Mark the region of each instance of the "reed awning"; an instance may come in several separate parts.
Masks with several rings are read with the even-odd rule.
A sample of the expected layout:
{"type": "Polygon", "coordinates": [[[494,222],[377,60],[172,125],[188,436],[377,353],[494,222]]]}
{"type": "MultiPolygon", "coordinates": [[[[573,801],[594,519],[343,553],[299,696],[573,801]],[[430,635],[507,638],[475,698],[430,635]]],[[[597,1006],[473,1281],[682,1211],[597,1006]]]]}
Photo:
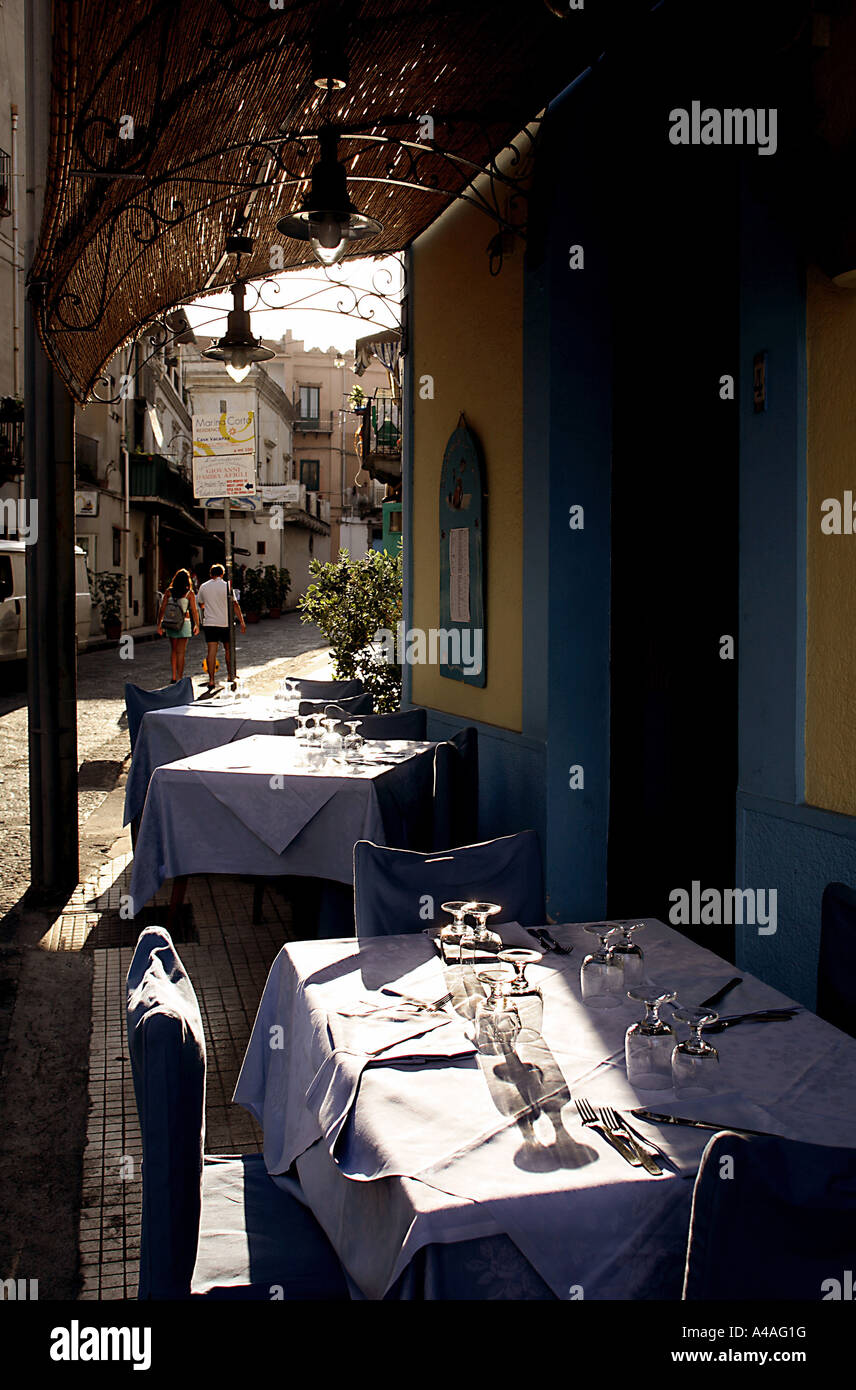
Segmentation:
{"type": "Polygon", "coordinates": [[[79,0],[55,0],[52,124],[44,218],[31,276],[43,345],[78,400],[86,399],[117,348],[154,317],[204,291],[227,287],[235,277],[236,257],[225,255],[225,238],[242,224],[255,246],[239,269],[247,277],[312,263],[307,244],[283,239],[275,223],[299,203],[318,153],[317,133],[329,119],[342,133],[339,156],[346,164],[352,201],[384,224],[384,234],[355,248],[355,255],[400,251],[433,221],[481,168],[596,54],[597,40],[587,8],[558,19],[541,0],[363,0],[349,5],[287,0],[277,10],[266,0],[79,0]],[[321,22],[345,35],[350,71],[347,86],[329,99],[311,82],[311,43],[321,22]],[[438,150],[420,146],[420,117],[431,115],[438,150]]]}

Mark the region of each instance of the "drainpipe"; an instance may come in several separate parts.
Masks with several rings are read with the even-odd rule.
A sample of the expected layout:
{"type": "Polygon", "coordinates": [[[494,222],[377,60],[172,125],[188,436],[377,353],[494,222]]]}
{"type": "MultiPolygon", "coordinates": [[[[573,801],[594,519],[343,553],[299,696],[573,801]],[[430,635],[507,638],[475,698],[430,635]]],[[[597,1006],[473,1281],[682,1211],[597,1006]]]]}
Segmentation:
{"type": "Polygon", "coordinates": [[[12,220],[13,266],[13,393],[16,397],[20,396],[21,369],[20,362],[20,291],[19,278],[20,258],[19,241],[18,182],[17,134],[18,128],[18,108],[14,103],[11,107],[11,185],[10,189],[12,220]]]}
{"type": "MultiPolygon", "coordinates": [[[[122,414],[120,444],[120,454],[122,462],[124,502],[123,531],[124,536],[123,555],[123,632],[129,631],[130,613],[129,590],[130,548],[130,482],[129,451],[127,441],[127,406],[128,402],[127,389],[122,390],[122,414]]],[[[130,376],[132,363],[131,354],[134,349],[130,349],[125,377],[125,388],[130,376]]]]}

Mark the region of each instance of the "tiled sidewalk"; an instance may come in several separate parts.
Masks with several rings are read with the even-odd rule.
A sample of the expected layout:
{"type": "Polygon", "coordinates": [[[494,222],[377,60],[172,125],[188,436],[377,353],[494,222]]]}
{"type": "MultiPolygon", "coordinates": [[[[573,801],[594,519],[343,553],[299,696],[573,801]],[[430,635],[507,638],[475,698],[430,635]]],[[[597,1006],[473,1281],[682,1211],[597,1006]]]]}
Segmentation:
{"type": "MultiPolygon", "coordinates": [[[[84,1160],[80,1236],[83,1299],[121,1299],[136,1297],[141,1205],[140,1170],[141,1145],[125,1031],[125,981],[141,923],[121,919],[120,908],[130,875],[130,845],[120,841],[94,881],[80,886],[42,944],[54,950],[93,950],[94,964],[89,1090],[91,1103],[84,1160]]],[[[284,940],[291,939],[289,904],[275,890],[264,895],[264,925],[251,924],[252,884],[233,877],[190,878],[180,927],[175,933],[176,943],[200,1002],[207,1047],[206,1151],[213,1153],[257,1152],[260,1147],[260,1131],[248,1113],[230,1102],[268,971],[284,940]]],[[[166,924],[170,884],[158,894],[146,921],[166,924]]]]}

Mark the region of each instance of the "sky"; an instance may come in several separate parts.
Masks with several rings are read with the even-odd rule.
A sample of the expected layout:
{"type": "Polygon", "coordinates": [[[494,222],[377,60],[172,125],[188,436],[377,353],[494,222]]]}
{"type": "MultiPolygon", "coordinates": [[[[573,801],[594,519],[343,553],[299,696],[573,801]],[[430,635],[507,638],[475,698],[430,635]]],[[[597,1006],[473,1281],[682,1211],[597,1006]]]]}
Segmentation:
{"type": "MultiPolygon", "coordinates": [[[[387,306],[371,294],[372,284],[386,293],[395,293],[401,285],[401,266],[393,256],[352,260],[332,269],[339,283],[354,289],[341,289],[327,283],[322,268],[279,273],[264,283],[263,294],[267,304],[281,303],[281,307],[270,309],[255,306],[261,282],[250,282],[244,306],[251,311],[252,332],[257,337],[279,340],[289,327],[296,339],[303,339],[307,347],[334,348],[352,352],[356,340],[369,334],[375,326],[385,329],[396,325],[397,305],[387,306]],[[335,311],[340,302],[353,311],[357,294],[363,295],[359,308],[363,314],[374,312],[374,318],[367,320],[335,311]]],[[[192,328],[201,336],[222,336],[226,327],[225,315],[232,302],[229,292],[209,296],[185,307],[192,328]]]]}

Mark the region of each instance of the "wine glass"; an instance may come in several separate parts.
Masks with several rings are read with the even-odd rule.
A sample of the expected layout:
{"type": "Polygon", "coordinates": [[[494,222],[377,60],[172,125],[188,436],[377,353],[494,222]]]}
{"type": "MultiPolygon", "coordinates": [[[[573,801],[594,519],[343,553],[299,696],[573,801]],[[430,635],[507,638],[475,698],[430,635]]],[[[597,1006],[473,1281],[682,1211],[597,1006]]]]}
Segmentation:
{"type": "Polygon", "coordinates": [[[326,717],[321,720],[323,730],[319,744],[324,763],[329,759],[336,761],[341,757],[343,746],[343,741],[337,727],[338,719],[333,717],[326,717]]]}
{"type": "Polygon", "coordinates": [[[311,713],[305,717],[307,721],[306,750],[307,767],[316,768],[322,764],[324,759],[321,749],[321,740],[323,736],[323,730],[321,726],[322,716],[316,713],[311,713]]]}
{"type": "Polygon", "coordinates": [[[360,720],[349,719],[345,721],[349,732],[343,740],[343,753],[345,761],[349,763],[356,763],[360,762],[364,747],[364,739],[358,731],[360,720]]]}
{"type": "Polygon", "coordinates": [[[498,934],[488,929],[487,920],[501,911],[501,905],[487,902],[471,901],[466,906],[466,912],[476,918],[475,926],[462,937],[460,945],[461,963],[474,964],[484,954],[495,956],[503,947],[503,942],[498,934]]]}
{"type": "Polygon", "coordinates": [[[672,1089],[672,1052],[676,1041],[674,1030],[659,1017],[658,1009],[664,1004],[674,1002],[677,995],[649,980],[641,980],[627,991],[628,998],[645,1005],[646,1012],[644,1018],[628,1027],[625,1037],[625,1057],[628,1080],[637,1089],[659,1091],[672,1089]]]}
{"type": "Polygon", "coordinates": [[[621,958],[616,956],[609,938],[616,928],[616,922],[603,922],[586,925],[585,930],[599,938],[599,946],[583,959],[580,974],[582,1000],[589,1007],[603,1009],[618,1007],[624,1002],[623,997],[624,974],[621,958]]]}
{"type": "Polygon", "coordinates": [[[631,938],[634,932],[644,929],[645,923],[636,921],[618,922],[622,935],[613,945],[613,951],[615,955],[620,957],[624,972],[624,980],[627,985],[640,981],[644,978],[644,954],[641,947],[631,938]]]}
{"type": "Polygon", "coordinates": [[[542,961],[542,953],[527,948],[509,947],[497,953],[497,959],[504,963],[513,965],[516,973],[507,986],[507,993],[515,999],[520,1017],[523,1030],[540,1035],[543,1021],[543,995],[539,987],[529,982],[526,978],[525,972],[528,966],[542,961]]]}
{"type": "Polygon", "coordinates": [[[719,1014],[710,1008],[678,1005],[673,1010],[674,1019],[690,1026],[690,1035],[685,1041],[677,1044],[671,1054],[672,1078],[676,1093],[681,1096],[690,1097],[708,1095],[714,1090],[717,1082],[719,1055],[716,1049],[701,1037],[703,1027],[717,1021],[719,1014]]]}
{"type": "Polygon", "coordinates": [[[479,1052],[497,1056],[506,1055],[514,1051],[514,1047],[521,1030],[521,1022],[516,1001],[507,988],[511,978],[511,973],[507,966],[478,971],[478,978],[487,988],[487,995],[476,1002],[472,1032],[472,1039],[479,1052]]]}
{"type": "Polygon", "coordinates": [[[453,920],[442,927],[439,936],[439,940],[444,962],[460,964],[460,942],[469,929],[463,920],[469,908],[469,902],[465,900],[449,900],[441,904],[441,910],[449,915],[453,920]],[[450,956],[449,948],[457,947],[457,956],[450,956]]]}

